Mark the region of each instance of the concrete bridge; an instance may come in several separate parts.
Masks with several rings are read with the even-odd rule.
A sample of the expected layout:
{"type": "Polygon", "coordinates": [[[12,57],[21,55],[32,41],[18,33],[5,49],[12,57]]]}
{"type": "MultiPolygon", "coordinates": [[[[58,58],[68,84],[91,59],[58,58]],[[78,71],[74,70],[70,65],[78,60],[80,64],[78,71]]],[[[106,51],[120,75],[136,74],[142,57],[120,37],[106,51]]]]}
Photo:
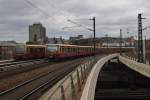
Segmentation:
{"type": "Polygon", "coordinates": [[[92,60],[88,62],[82,66],[78,67],[75,71],[71,73],[57,84],[49,91],[39,99],[44,100],[109,100],[113,99],[118,100],[131,100],[129,99],[136,100],[150,99],[150,65],[141,63],[139,63],[133,59],[130,59],[126,57],[122,56],[118,54],[113,54],[104,57],[100,59],[93,65],[94,60],[93,62],[92,60]]]}

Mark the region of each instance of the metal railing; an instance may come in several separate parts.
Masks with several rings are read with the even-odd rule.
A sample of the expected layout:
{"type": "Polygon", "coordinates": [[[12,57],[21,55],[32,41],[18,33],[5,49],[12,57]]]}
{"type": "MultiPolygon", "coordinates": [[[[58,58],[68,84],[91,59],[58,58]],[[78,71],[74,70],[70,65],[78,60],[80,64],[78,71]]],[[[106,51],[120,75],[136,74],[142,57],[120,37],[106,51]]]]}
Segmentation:
{"type": "MultiPolygon", "coordinates": [[[[78,96],[78,95],[81,91],[84,83],[85,83],[86,80],[88,75],[92,68],[93,63],[94,65],[94,61],[92,58],[91,60],[83,64],[78,67],[72,72],[62,80],[59,84],[60,85],[57,85],[55,89],[54,89],[44,97],[44,100],[77,100],[78,96]]],[[[43,100],[43,98],[39,98],[42,100],[43,100]]]]}

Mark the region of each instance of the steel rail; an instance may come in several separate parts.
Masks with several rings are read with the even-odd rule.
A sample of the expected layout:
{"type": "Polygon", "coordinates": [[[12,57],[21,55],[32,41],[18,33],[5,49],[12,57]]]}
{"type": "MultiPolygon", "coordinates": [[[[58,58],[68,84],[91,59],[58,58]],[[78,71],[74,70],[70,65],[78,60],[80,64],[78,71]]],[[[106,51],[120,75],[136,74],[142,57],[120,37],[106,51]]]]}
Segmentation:
{"type": "MultiPolygon", "coordinates": [[[[34,82],[35,81],[41,78],[42,79],[45,76],[49,75],[49,74],[52,74],[55,73],[55,72],[60,71],[61,72],[62,70],[64,70],[64,72],[67,70],[64,70],[65,69],[64,67],[66,67],[68,64],[63,65],[61,68],[59,68],[44,74],[36,77],[30,80],[26,81],[24,83],[20,84],[10,89],[6,90],[6,91],[0,93],[0,98],[2,98],[2,96],[4,96],[4,95],[8,95],[9,93],[11,93],[17,89],[21,87],[22,87],[30,83],[34,82]]],[[[68,63],[71,65],[73,62],[68,63]]],[[[81,60],[80,60],[81,61],[81,60]]],[[[79,61],[78,62],[79,62],[79,61]]],[[[60,75],[60,74],[59,74],[60,75]]],[[[59,77],[60,77],[60,76],[59,77]]],[[[23,97],[24,97],[24,96],[23,97]]]]}
{"type": "MultiPolygon", "coordinates": [[[[20,100],[24,100],[30,97],[33,97],[31,95],[37,94],[35,93],[41,90],[40,89],[44,88],[45,86],[50,85],[51,86],[59,80],[61,79],[70,72],[72,71],[72,67],[71,69],[67,69],[69,70],[67,71],[63,69],[63,72],[61,69],[59,74],[59,72],[58,72],[53,75],[52,78],[45,83],[41,85],[32,91],[25,95],[21,98],[20,99],[20,100]],[[62,74],[61,75],[61,76],[58,75],[62,74]]],[[[76,65],[77,66],[80,64],[76,65]]],[[[73,69],[74,69],[74,68],[73,67],[73,69]]]]}
{"type": "Polygon", "coordinates": [[[49,61],[46,59],[38,59],[36,60],[23,61],[15,63],[3,64],[3,68],[1,65],[0,69],[0,73],[3,72],[8,72],[6,71],[17,69],[23,66],[26,66],[27,63],[27,66],[37,63],[49,61]]]}
{"type": "Polygon", "coordinates": [[[46,59],[46,58],[42,59],[37,59],[33,60],[21,61],[12,61],[8,63],[9,62],[5,63],[1,63],[0,65],[0,68],[6,66],[14,65],[18,64],[31,62],[38,61],[46,59]]]}

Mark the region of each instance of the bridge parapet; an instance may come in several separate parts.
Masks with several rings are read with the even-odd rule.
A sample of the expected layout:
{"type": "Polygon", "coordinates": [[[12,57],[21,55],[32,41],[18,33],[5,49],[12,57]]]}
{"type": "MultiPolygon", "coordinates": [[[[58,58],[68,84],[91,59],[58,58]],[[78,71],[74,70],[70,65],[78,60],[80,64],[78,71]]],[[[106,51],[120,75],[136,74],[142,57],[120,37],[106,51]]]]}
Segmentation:
{"type": "Polygon", "coordinates": [[[97,62],[92,69],[90,74],[89,75],[85,85],[85,87],[82,93],[81,100],[94,100],[95,92],[96,85],[98,76],[101,69],[105,63],[114,58],[119,56],[119,54],[114,54],[104,57],[97,62]]]}
{"type": "MultiPolygon", "coordinates": [[[[127,58],[138,62],[138,59],[136,55],[126,54],[122,54],[122,56],[127,58]]],[[[143,64],[149,64],[150,66],[150,55],[148,56],[147,54],[147,57],[145,57],[143,64]]]]}
{"type": "Polygon", "coordinates": [[[85,81],[87,78],[89,72],[91,71],[93,63],[94,63],[94,61],[93,56],[90,60],[76,68],[75,70],[61,80],[55,85],[46,93],[39,99],[42,100],[77,100],[78,96],[77,96],[79,92],[80,94],[82,87],[82,86],[85,82],[85,81]]]}
{"type": "Polygon", "coordinates": [[[130,57],[126,58],[128,57],[119,56],[119,60],[130,68],[140,73],[145,76],[150,77],[150,65],[137,62],[138,61],[132,58],[128,58],[130,57]]]}

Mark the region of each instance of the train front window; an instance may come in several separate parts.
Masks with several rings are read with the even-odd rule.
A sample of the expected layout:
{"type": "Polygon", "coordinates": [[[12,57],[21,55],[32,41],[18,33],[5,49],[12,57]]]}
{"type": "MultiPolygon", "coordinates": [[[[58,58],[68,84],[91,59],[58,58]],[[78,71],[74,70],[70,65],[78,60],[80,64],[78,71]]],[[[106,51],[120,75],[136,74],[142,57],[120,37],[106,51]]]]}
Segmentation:
{"type": "Polygon", "coordinates": [[[15,51],[18,55],[19,54],[25,53],[25,45],[16,45],[15,51]]]}
{"type": "Polygon", "coordinates": [[[50,52],[54,52],[58,51],[58,47],[55,45],[48,45],[47,50],[50,52]]]}

